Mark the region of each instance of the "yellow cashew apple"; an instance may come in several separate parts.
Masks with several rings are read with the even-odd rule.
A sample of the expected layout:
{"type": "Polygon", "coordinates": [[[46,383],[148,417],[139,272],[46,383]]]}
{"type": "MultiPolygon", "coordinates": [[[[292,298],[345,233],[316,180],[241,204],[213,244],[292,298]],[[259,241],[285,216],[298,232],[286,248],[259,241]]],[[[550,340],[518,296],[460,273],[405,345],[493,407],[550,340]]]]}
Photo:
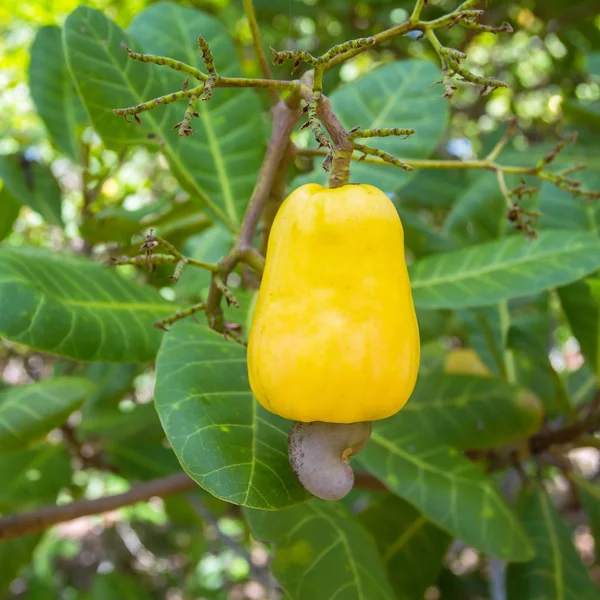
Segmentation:
{"type": "Polygon", "coordinates": [[[403,228],[394,205],[385,193],[370,185],[348,185],[330,190],[317,184],[306,184],[295,190],[283,203],[274,220],[266,255],[266,264],[249,339],[248,364],[250,385],[258,401],[268,410],[288,419],[304,422],[352,423],[386,418],[396,413],[406,403],[415,385],[420,357],[419,334],[405,258],[403,228]]]}

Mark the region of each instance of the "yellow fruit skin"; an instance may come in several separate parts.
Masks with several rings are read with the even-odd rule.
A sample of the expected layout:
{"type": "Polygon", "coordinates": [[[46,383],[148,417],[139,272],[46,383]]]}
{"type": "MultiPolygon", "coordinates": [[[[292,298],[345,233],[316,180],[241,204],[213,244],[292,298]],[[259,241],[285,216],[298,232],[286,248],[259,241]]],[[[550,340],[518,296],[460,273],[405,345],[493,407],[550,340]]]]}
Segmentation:
{"type": "Polygon", "coordinates": [[[383,192],[370,185],[348,185],[330,190],[316,184],[307,184],[297,189],[284,201],[273,223],[266,258],[266,265],[249,339],[248,362],[250,385],[255,396],[266,409],[288,419],[306,422],[318,421],[346,423],[383,419],[394,414],[406,403],[415,385],[420,357],[419,334],[405,259],[403,229],[395,207],[383,192]]]}

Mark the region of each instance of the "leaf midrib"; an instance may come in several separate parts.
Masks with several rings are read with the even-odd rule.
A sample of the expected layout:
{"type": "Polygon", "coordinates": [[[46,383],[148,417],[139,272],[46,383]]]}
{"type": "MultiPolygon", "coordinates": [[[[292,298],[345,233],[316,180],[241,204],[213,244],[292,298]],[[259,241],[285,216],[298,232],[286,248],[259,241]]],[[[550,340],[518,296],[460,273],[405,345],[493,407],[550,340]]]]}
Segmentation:
{"type": "MultiPolygon", "coordinates": [[[[437,278],[429,277],[420,280],[415,278],[412,282],[412,289],[425,288],[436,285],[453,284],[459,281],[468,281],[471,279],[497,272],[501,272],[521,266],[526,264],[533,263],[559,255],[565,256],[582,250],[591,245],[590,243],[582,243],[580,242],[566,249],[558,252],[554,249],[549,249],[542,253],[535,253],[529,252],[527,255],[508,260],[500,263],[492,263],[476,270],[470,270],[463,273],[450,272],[446,275],[437,278]]],[[[468,252],[464,253],[463,257],[472,256],[478,249],[473,248],[468,252]]]]}
{"type": "MultiPolygon", "coordinates": [[[[162,151],[176,164],[179,171],[191,187],[196,193],[201,201],[205,203],[232,231],[236,230],[235,226],[230,221],[227,215],[216,205],[209,199],[186,168],[169,143],[165,143],[162,151]]],[[[136,104],[144,103],[144,99],[138,95],[137,90],[132,86],[128,75],[125,70],[122,70],[112,55],[108,50],[108,47],[101,43],[102,41],[96,34],[96,28],[92,27],[86,15],[84,15],[85,20],[93,33],[97,46],[104,48],[104,53],[116,69],[121,75],[123,81],[127,83],[127,88],[136,100],[136,104]]],[[[148,111],[146,117],[151,124],[156,134],[162,137],[163,131],[152,112],[148,111]]]]}

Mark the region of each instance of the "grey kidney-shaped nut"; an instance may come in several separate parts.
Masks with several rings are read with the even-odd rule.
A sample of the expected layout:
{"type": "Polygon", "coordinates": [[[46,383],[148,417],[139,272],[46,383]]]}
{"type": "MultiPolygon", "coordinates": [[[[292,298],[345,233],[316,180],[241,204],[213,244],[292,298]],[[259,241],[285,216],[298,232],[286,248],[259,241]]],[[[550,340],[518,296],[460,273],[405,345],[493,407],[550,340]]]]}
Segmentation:
{"type": "Polygon", "coordinates": [[[326,500],[338,500],[346,496],[352,489],[354,482],[354,474],[350,464],[350,457],[362,451],[368,442],[372,429],[372,422],[363,422],[346,424],[315,421],[310,423],[295,422],[290,432],[288,445],[290,463],[301,485],[314,496],[326,500]]]}

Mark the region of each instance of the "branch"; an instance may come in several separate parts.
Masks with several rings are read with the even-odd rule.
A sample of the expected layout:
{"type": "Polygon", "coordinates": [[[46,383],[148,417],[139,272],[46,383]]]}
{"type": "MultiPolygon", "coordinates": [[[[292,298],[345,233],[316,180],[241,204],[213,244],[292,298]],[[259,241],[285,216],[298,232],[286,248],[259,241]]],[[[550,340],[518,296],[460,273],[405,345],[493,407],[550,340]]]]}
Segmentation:
{"type": "Polygon", "coordinates": [[[134,486],[126,493],[89,500],[80,500],[65,505],[48,507],[25,513],[13,515],[0,519],[0,540],[6,540],[31,533],[44,530],[54,525],[86,516],[104,513],[141,502],[146,501],[153,497],[166,497],[197,488],[197,484],[184,473],[180,473],[134,486]]]}
{"type": "Polygon", "coordinates": [[[300,119],[299,94],[292,94],[284,101],[279,101],[273,109],[273,126],[271,136],[254,190],[244,216],[236,243],[227,256],[219,262],[217,271],[213,273],[206,305],[206,313],[210,327],[223,334],[232,333],[227,330],[221,305],[228,276],[240,261],[256,268],[258,263],[257,252],[252,246],[257,227],[289,143],[291,134],[300,119]]]}
{"type": "MultiPolygon", "coordinates": [[[[0,541],[11,539],[47,529],[53,526],[87,516],[100,514],[149,500],[154,497],[166,497],[197,489],[198,485],[184,472],[176,474],[139,484],[124,493],[91,500],[78,500],[65,505],[57,506],[50,506],[24,513],[11,515],[0,519],[0,541]]],[[[385,486],[372,475],[365,473],[357,473],[355,479],[355,487],[362,489],[377,490],[386,490],[385,486]]]]}

